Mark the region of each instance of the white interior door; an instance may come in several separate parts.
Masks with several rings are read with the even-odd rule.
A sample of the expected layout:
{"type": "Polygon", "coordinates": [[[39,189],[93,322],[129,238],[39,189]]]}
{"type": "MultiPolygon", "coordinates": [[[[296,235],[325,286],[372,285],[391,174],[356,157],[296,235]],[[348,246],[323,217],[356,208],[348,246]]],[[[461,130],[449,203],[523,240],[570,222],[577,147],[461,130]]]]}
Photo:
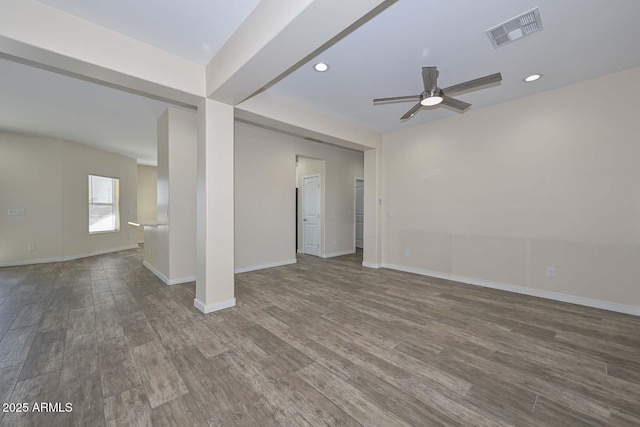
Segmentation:
{"type": "Polygon", "coordinates": [[[303,176],[302,197],[303,239],[303,250],[305,254],[320,256],[321,234],[321,224],[320,220],[321,204],[321,180],[319,175],[303,176]]]}
{"type": "Polygon", "coordinates": [[[360,179],[356,179],[355,196],[355,234],[356,232],[355,240],[357,248],[363,248],[363,244],[364,218],[364,181],[360,179]]]}

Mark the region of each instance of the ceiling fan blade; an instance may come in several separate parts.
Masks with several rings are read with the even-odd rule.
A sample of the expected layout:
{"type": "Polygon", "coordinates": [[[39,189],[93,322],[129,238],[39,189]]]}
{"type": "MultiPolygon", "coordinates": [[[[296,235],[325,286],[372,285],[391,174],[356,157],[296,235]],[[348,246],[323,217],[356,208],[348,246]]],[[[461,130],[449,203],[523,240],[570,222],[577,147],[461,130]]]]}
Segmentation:
{"type": "Polygon", "coordinates": [[[423,105],[419,102],[400,118],[403,120],[411,118],[422,106],[423,105]]]}
{"type": "Polygon", "coordinates": [[[471,105],[471,104],[465,102],[460,100],[443,95],[443,97],[442,95],[443,100],[441,104],[452,108],[457,110],[461,112],[463,112],[468,109],[471,105]]]}
{"type": "Polygon", "coordinates": [[[451,93],[451,94],[468,90],[485,85],[502,81],[501,73],[496,73],[489,75],[471,80],[458,84],[442,89],[446,93],[451,93]]]}
{"type": "Polygon", "coordinates": [[[378,98],[373,100],[373,103],[392,102],[408,101],[421,99],[421,95],[414,95],[412,96],[404,96],[396,97],[382,98],[378,98]]]}
{"type": "Polygon", "coordinates": [[[425,91],[429,93],[435,92],[437,89],[437,80],[438,74],[437,67],[422,67],[422,74],[425,91]]]}

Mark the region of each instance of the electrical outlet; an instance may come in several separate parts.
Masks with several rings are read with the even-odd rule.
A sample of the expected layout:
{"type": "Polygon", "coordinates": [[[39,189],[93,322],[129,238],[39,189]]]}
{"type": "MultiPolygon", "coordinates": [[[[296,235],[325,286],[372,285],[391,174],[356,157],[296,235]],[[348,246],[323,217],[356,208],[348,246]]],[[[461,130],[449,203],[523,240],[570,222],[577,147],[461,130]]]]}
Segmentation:
{"type": "Polygon", "coordinates": [[[408,248],[406,249],[405,250],[404,256],[406,257],[410,257],[411,256],[411,252],[408,248]]]}
{"type": "Polygon", "coordinates": [[[556,276],[556,271],[555,267],[547,267],[546,270],[546,276],[549,278],[555,278],[556,276]]]}
{"type": "Polygon", "coordinates": [[[27,250],[30,252],[32,252],[36,250],[36,246],[34,244],[30,244],[27,246],[27,250]]]}

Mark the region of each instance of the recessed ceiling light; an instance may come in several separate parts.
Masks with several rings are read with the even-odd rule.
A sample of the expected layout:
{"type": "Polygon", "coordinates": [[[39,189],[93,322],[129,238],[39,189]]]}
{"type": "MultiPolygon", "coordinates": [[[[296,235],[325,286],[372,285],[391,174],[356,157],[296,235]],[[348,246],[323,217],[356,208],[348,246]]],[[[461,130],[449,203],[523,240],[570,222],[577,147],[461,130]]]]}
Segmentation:
{"type": "Polygon", "coordinates": [[[314,64],[314,69],[319,72],[324,72],[328,70],[329,68],[329,66],[325,63],[321,62],[314,64]]]}
{"type": "Polygon", "coordinates": [[[528,76],[523,80],[526,82],[532,82],[537,80],[541,78],[543,76],[540,74],[534,74],[529,76],[528,76]]]}

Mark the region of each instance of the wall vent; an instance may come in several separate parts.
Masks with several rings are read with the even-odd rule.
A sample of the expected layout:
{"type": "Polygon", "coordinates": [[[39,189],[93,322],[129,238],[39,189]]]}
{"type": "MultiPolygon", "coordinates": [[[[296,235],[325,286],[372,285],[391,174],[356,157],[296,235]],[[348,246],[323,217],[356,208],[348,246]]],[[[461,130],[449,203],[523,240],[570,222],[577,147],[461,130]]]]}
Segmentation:
{"type": "Polygon", "coordinates": [[[539,10],[537,7],[489,29],[485,31],[495,49],[520,39],[534,33],[541,31],[543,28],[539,10]]]}

